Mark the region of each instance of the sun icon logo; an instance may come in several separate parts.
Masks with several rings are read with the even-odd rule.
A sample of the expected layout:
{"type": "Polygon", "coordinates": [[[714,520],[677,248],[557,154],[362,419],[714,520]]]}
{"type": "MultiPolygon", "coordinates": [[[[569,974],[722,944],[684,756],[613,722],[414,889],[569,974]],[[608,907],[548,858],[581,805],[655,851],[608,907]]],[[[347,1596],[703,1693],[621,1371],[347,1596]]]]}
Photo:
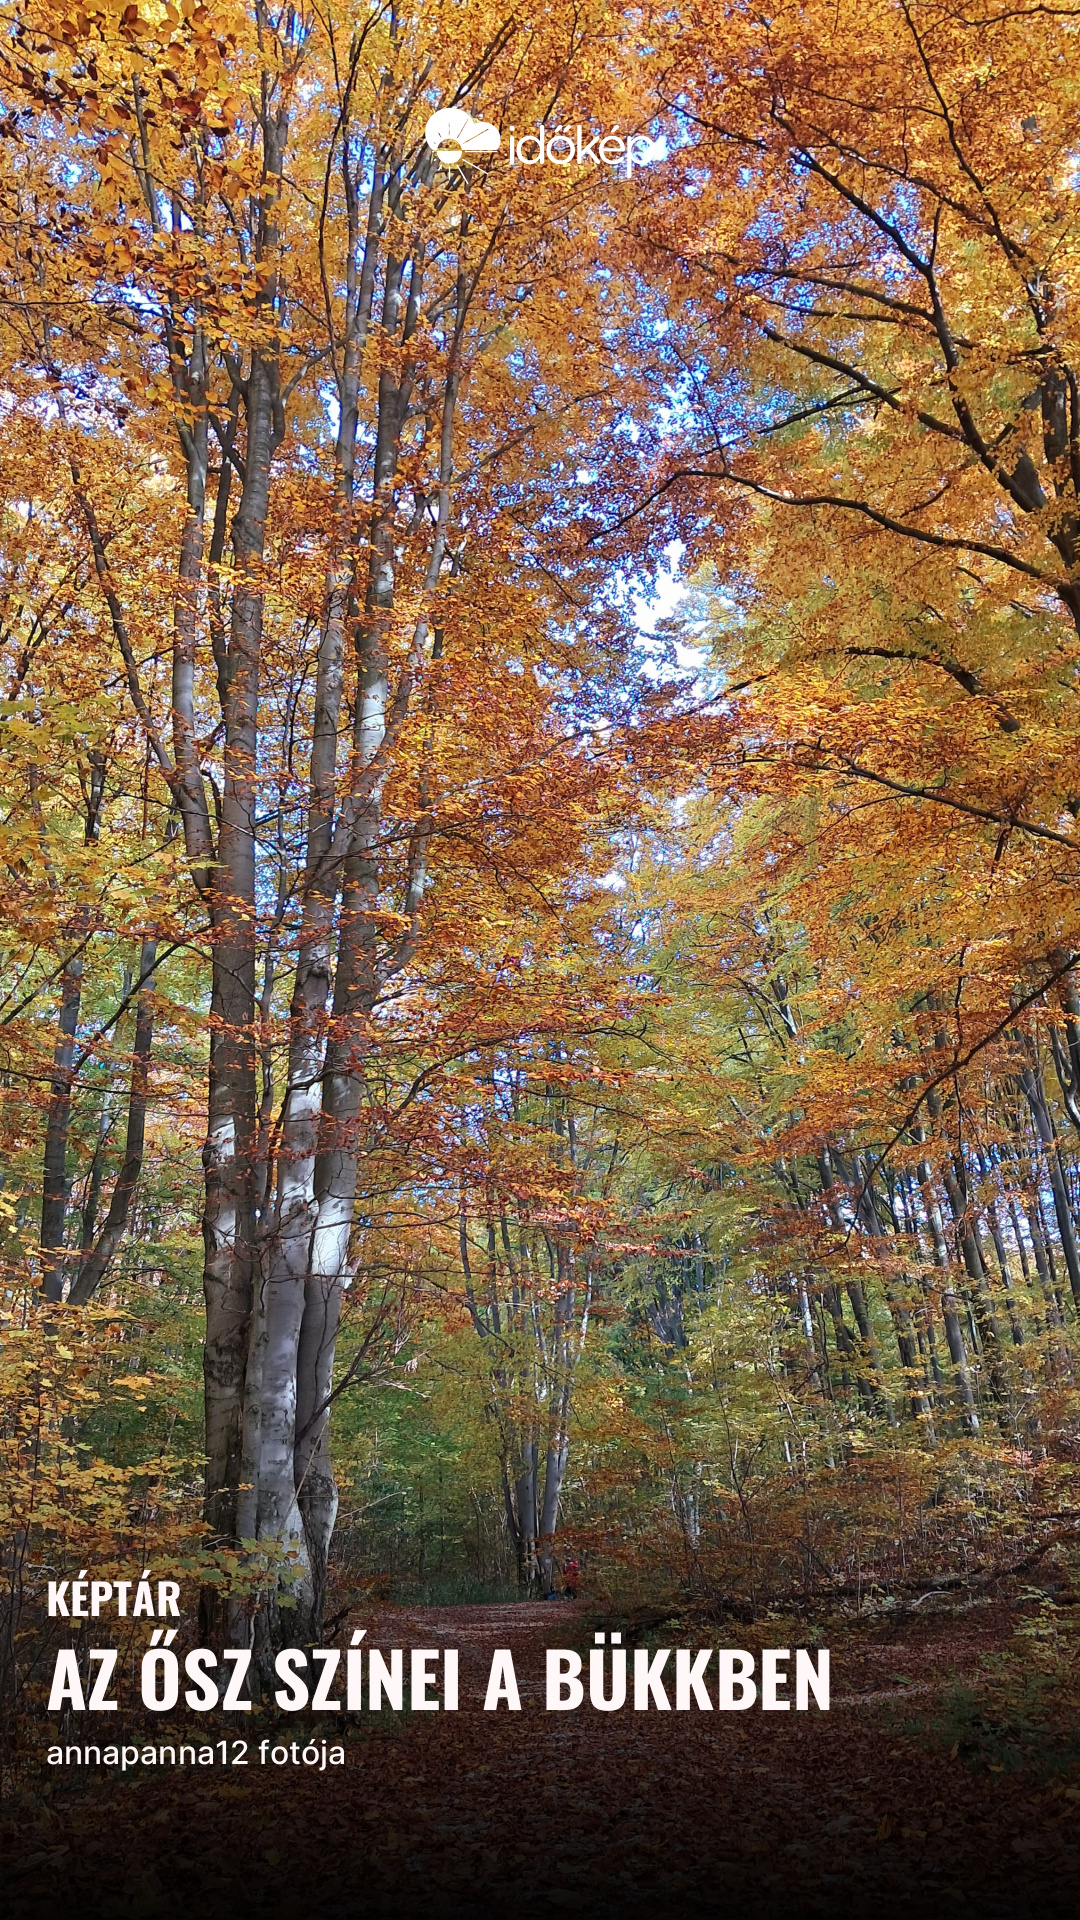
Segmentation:
{"type": "Polygon", "coordinates": [[[451,169],[472,158],[495,152],[501,144],[501,134],[493,124],[475,118],[462,108],[446,108],[433,113],[425,125],[425,140],[442,165],[451,169]]]}

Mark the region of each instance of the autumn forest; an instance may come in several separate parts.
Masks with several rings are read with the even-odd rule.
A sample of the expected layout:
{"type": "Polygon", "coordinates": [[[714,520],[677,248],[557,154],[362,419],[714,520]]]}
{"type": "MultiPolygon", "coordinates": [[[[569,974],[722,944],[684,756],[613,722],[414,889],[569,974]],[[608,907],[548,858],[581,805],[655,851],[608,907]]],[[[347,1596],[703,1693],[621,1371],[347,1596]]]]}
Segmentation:
{"type": "Polygon", "coordinates": [[[6,1702],[38,1714],[57,1626],[44,1613],[46,1580],[147,1564],[184,1580],[209,1644],[313,1644],[356,1602],[440,1605],[580,1593],[593,1605],[736,1618],[907,1608],[1034,1581],[1045,1673],[1076,1703],[1080,1436],[1080,11],[991,0],[695,0],[694,7],[559,0],[523,12],[497,1],[23,0],[0,6],[0,1674],[6,1702]],[[441,109],[461,142],[434,152],[424,129],[441,109]]]}

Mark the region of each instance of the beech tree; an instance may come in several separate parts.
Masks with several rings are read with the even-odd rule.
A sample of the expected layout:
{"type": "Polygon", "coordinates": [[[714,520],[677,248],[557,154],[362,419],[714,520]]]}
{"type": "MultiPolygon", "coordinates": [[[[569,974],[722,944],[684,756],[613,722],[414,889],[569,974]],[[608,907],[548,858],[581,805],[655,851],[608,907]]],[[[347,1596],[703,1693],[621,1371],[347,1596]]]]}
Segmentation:
{"type": "MultiPolygon", "coordinates": [[[[629,396],[616,388],[606,336],[624,324],[619,287],[592,274],[581,241],[611,184],[602,171],[586,192],[555,172],[531,182],[490,160],[446,168],[422,137],[432,108],[466,102],[511,122],[560,110],[618,118],[622,69],[602,21],[553,17],[528,42],[483,8],[403,17],[375,7],[326,16],[258,7],[210,15],[200,8],[25,16],[4,58],[14,95],[26,101],[12,209],[29,237],[11,258],[17,284],[37,274],[40,294],[17,310],[10,349],[24,399],[65,459],[71,503],[165,811],[178,818],[211,961],[205,1208],[207,1518],[215,1532],[298,1562],[306,1616],[318,1623],[337,1499],[326,1440],[338,1318],[355,1270],[351,1250],[360,1165],[380,1136],[387,1101],[382,1054],[410,980],[429,980],[428,1044],[438,1023],[438,964],[426,904],[449,821],[467,831],[466,767],[480,747],[486,777],[558,728],[590,651],[617,643],[620,614],[592,607],[571,479],[577,462],[626,473],[610,433],[629,396]],[[131,478],[107,435],[140,435],[148,468],[170,478],[175,523],[146,607],[143,580],[125,571],[115,522],[131,478]],[[73,142],[63,215],[39,155],[46,122],[73,142]],[[169,685],[161,679],[164,568],[173,565],[169,685]],[[476,720],[467,712],[479,681],[500,688],[476,720]],[[589,49],[608,48],[599,81],[589,49]],[[43,244],[51,220],[64,244],[43,244]]],[[[68,969],[47,1158],[43,1246],[53,1245],[78,990],[68,969]]],[[[103,1238],[116,1241],[137,1168],[149,1025],[136,1038],[129,1146],[103,1238]]],[[[580,823],[558,822],[527,884],[580,855],[580,823]]],[[[82,1264],[71,1298],[89,1297],[102,1252],[82,1264]]],[[[480,862],[494,858],[491,827],[478,825],[480,862]]],[[[259,1617],[273,1638],[274,1604],[259,1617]]]]}

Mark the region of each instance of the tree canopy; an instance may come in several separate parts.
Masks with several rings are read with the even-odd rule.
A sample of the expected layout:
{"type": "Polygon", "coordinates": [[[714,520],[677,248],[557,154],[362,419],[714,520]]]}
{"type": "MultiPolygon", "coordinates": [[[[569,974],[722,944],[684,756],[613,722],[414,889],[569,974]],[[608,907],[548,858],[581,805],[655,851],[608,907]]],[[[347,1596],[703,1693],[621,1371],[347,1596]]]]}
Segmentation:
{"type": "Polygon", "coordinates": [[[283,1634],[317,1637],[338,1592],[553,1592],[580,1562],[597,1589],[644,1596],[665,1585],[747,1608],[982,1572],[1071,1536],[1080,1278],[1080,804],[1074,766],[1080,663],[1080,365],[1073,10],[907,0],[666,8],[554,2],[530,19],[489,5],[26,2],[0,9],[0,412],[0,672],[2,1412],[13,1646],[38,1632],[42,1569],[124,1555],[147,1528],[201,1591],[203,1631],[271,1656],[283,1634]],[[440,157],[424,127],[451,108],[497,127],[501,145],[440,157]]]}

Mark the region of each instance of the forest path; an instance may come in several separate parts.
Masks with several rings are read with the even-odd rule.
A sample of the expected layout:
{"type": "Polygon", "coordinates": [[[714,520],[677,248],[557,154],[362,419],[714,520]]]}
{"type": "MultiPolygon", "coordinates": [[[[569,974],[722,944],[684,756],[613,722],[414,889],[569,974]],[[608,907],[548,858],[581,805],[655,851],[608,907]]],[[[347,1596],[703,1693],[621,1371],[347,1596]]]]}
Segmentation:
{"type": "MultiPolygon", "coordinates": [[[[868,1627],[832,1642],[832,1711],[776,1713],[545,1711],[545,1648],[590,1645],[595,1622],[587,1602],[423,1608],[355,1605],[334,1641],[340,1646],[366,1624],[365,1647],[458,1647],[461,1667],[460,1711],[323,1717],[318,1724],[244,1725],[254,1762],[260,1740],[345,1739],[346,1765],[324,1771],[288,1761],[197,1771],[52,1777],[52,1801],[21,1849],[40,1849],[41,1866],[20,1879],[14,1913],[52,1920],[60,1908],[109,1920],[165,1920],[257,1911],[267,1920],[361,1920],[361,1916],[574,1913],[646,1920],[674,1915],[820,1917],[978,1915],[980,1920],[1041,1920],[1075,1912],[1080,1805],[1061,1790],[1014,1775],[973,1774],[947,1748],[903,1727],[903,1700],[932,1715],[934,1690],[968,1676],[1017,1626],[1005,1607],[868,1627]],[[493,1648],[512,1649],[522,1711],[482,1710],[493,1648]]],[[[673,1645],[775,1644],[779,1633],[728,1625],[706,1632],[687,1623],[670,1634],[673,1645]]],[[[140,1737],[178,1738],[162,1724],[140,1737]]]]}
{"type": "MultiPolygon", "coordinates": [[[[1080,1807],[1012,1777],[973,1774],[943,1746],[903,1731],[905,1700],[913,1697],[911,1717],[934,1714],[940,1692],[976,1674],[981,1659],[1008,1640],[1018,1622],[1006,1606],[914,1616],[850,1634],[832,1647],[832,1705],[829,1714],[664,1712],[546,1711],[545,1656],[548,1646],[574,1647],[586,1656],[596,1629],[620,1624],[582,1601],[389,1609],[375,1616],[366,1644],[457,1646],[462,1666],[459,1714],[394,1717],[368,1766],[364,1820],[373,1842],[372,1865],[396,1912],[411,1885],[449,1912],[520,1912],[521,1904],[655,1920],[659,1914],[912,1915],[977,1909],[981,1920],[1074,1914],[1080,1807]],[[493,1649],[512,1650],[522,1712],[482,1710],[493,1649]]],[[[781,1633],[726,1624],[705,1630],[687,1622],[662,1636],[676,1646],[778,1644],[781,1633]]],[[[344,1914],[331,1900],[318,1913],[344,1914]]]]}

